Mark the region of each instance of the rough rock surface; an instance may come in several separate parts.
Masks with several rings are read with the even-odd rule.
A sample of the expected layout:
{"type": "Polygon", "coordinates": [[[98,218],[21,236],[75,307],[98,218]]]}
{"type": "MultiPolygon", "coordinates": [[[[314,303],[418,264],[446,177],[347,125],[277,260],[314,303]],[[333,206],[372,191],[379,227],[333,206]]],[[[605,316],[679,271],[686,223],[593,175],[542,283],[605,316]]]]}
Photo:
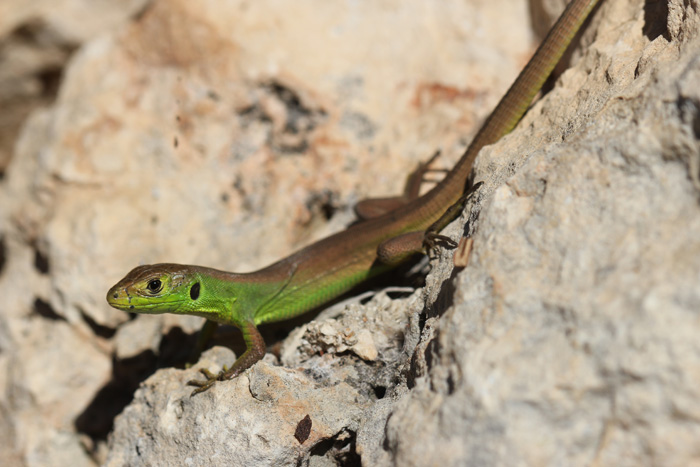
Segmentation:
{"type": "MultiPolygon", "coordinates": [[[[129,317],[104,303],[105,290],[136,264],[166,261],[201,264],[240,272],[257,268],[351,222],[350,206],[359,198],[400,192],[404,174],[439,147],[448,166],[522,66],[561,2],[459,1],[320,2],[155,0],[136,16],[140,2],[129,2],[99,27],[64,13],[43,21],[81,47],[73,53],[52,106],[31,112],[17,136],[12,158],[0,186],[0,464],[5,465],[299,465],[503,465],[688,465],[700,462],[700,218],[700,4],[696,1],[605,0],[581,35],[563,73],[512,134],[482,152],[474,173],[486,183],[466,216],[474,242],[468,268],[453,271],[450,251],[434,262],[424,288],[396,301],[381,293],[366,303],[338,304],[299,326],[247,374],[192,398],[185,382],[198,376],[196,368],[182,369],[201,319],[168,315],[129,317]]],[[[235,357],[219,345],[204,354],[196,366],[217,369],[235,357]]],[[[13,79],[38,68],[2,67],[13,79]]],[[[464,219],[446,229],[455,238],[465,231],[464,219]]],[[[14,36],[0,22],[0,39],[14,36]]],[[[43,63],[61,63],[48,52],[43,63]]],[[[280,343],[273,329],[267,343],[280,343]]],[[[235,332],[218,340],[235,342],[235,332]]]]}
{"type": "MultiPolygon", "coordinates": [[[[346,382],[340,381],[333,385],[321,385],[299,371],[275,368],[264,361],[230,384],[196,397],[190,398],[191,388],[184,384],[190,379],[201,377],[196,370],[181,371],[173,369],[163,370],[147,380],[136,393],[134,400],[121,415],[113,435],[113,441],[107,465],[116,466],[168,462],[183,465],[297,465],[297,459],[314,446],[321,452],[324,445],[342,452],[341,456],[353,456],[350,446],[364,410],[372,403],[346,382]],[[307,416],[311,421],[310,431],[303,437],[297,434],[299,425],[307,416]]],[[[220,352],[229,360],[234,356],[229,352],[220,352]]],[[[201,361],[208,364],[209,353],[201,361]]]]}
{"type": "MultiPolygon", "coordinates": [[[[377,450],[379,458],[400,464],[424,465],[439,457],[441,465],[512,465],[515,458],[518,465],[696,465],[700,460],[700,345],[700,218],[698,172],[700,157],[700,53],[698,5],[669,4],[669,15],[661,22],[661,5],[646,5],[659,10],[639,11],[638,5],[607,1],[599,12],[599,28],[580,63],[561,77],[562,85],[532,111],[517,134],[483,152],[476,177],[490,181],[478,220],[470,266],[454,280],[453,304],[434,324],[431,343],[417,356],[427,369],[393,411],[387,425],[387,451],[377,450]],[[523,150],[519,138],[537,142],[523,150]],[[431,439],[431,443],[417,444],[417,439],[431,439]]],[[[439,283],[450,274],[446,271],[431,278],[439,283]]]]}
{"type": "Polygon", "coordinates": [[[88,0],[4,0],[0,5],[0,109],[0,172],[4,172],[11,158],[15,138],[27,116],[35,109],[51,104],[55,97],[63,68],[74,50],[87,41],[109,30],[119,27],[143,8],[148,0],[125,0],[96,2],[88,0]]]}

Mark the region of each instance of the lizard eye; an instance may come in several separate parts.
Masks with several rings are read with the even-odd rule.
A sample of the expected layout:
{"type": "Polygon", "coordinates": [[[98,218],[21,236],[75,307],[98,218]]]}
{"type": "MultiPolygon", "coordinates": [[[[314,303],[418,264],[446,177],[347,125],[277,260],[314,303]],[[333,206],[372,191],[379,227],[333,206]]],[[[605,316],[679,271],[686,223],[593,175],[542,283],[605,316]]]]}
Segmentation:
{"type": "Polygon", "coordinates": [[[149,292],[154,294],[159,292],[162,288],[162,283],[160,279],[153,279],[148,282],[147,287],[147,288],[149,292]]]}

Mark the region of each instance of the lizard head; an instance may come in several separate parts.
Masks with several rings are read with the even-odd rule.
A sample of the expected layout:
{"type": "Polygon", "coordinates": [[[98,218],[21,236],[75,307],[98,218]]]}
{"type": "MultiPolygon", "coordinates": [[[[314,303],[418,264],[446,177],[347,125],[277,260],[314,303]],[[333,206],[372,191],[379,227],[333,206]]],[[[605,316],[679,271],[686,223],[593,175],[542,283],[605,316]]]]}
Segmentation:
{"type": "Polygon", "coordinates": [[[109,305],[115,308],[132,312],[155,314],[168,312],[175,313],[192,313],[199,308],[197,302],[200,297],[201,289],[201,276],[195,268],[178,264],[162,263],[164,264],[145,265],[136,267],[108,291],[106,298],[109,305]]]}

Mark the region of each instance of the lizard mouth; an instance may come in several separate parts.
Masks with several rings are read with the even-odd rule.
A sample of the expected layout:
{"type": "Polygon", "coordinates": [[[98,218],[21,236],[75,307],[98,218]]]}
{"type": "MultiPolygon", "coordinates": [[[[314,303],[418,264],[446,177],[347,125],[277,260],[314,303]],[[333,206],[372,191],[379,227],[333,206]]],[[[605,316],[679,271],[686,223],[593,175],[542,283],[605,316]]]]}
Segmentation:
{"type": "Polygon", "coordinates": [[[131,296],[125,291],[117,288],[113,288],[108,291],[106,296],[106,300],[111,307],[122,309],[128,309],[130,305],[131,300],[131,296]]]}
{"type": "Polygon", "coordinates": [[[130,294],[127,290],[121,289],[111,289],[108,293],[106,298],[109,305],[117,309],[134,312],[150,314],[157,314],[169,312],[176,312],[186,300],[159,300],[155,298],[150,298],[147,300],[139,300],[140,296],[130,294]]]}

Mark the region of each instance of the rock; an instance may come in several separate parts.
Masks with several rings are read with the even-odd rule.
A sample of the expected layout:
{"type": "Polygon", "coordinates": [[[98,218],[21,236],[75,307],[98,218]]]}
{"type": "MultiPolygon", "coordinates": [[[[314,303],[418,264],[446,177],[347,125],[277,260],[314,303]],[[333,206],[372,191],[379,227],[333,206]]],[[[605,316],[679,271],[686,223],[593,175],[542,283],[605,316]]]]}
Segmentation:
{"type": "MultiPolygon", "coordinates": [[[[700,365],[697,340],[700,306],[700,220],[697,179],[700,144],[697,124],[700,101],[700,48],[697,7],[669,2],[666,17],[653,15],[662,5],[645,5],[641,12],[639,2],[604,2],[596,15],[598,27],[584,33],[583,42],[592,41],[581,61],[561,77],[561,85],[535,106],[514,133],[482,153],[476,178],[487,180],[481,211],[470,218],[475,241],[469,267],[455,278],[452,304],[434,324],[437,328],[418,368],[426,368],[414,387],[395,407],[387,424],[387,443],[393,465],[503,465],[517,459],[524,465],[690,465],[698,460],[700,365]]],[[[437,287],[449,274],[449,267],[427,280],[435,302],[437,287]]]]}
{"type": "Polygon", "coordinates": [[[296,465],[300,462],[308,462],[314,448],[324,443],[331,449],[321,454],[314,452],[314,457],[347,456],[349,452],[348,445],[369,402],[346,382],[324,387],[296,371],[270,367],[265,363],[259,363],[244,375],[226,384],[218,384],[206,392],[190,398],[192,388],[184,385],[187,380],[199,377],[195,369],[184,372],[170,369],[159,372],[144,382],[129,407],[117,418],[107,466],[141,465],[155,458],[196,465],[296,465]],[[310,430],[303,442],[295,437],[298,424],[307,417],[310,422],[310,430]]]}
{"type": "Polygon", "coordinates": [[[121,360],[135,357],[144,351],[144,345],[148,345],[147,349],[157,353],[163,331],[162,319],[154,319],[145,320],[141,319],[132,320],[119,327],[114,337],[115,347],[115,355],[117,359],[121,360]]]}
{"type": "Polygon", "coordinates": [[[0,115],[0,173],[5,171],[10,161],[16,136],[25,120],[34,111],[50,104],[55,98],[61,79],[61,71],[75,49],[90,39],[120,26],[145,6],[147,0],[131,0],[116,2],[65,1],[34,0],[30,2],[19,0],[4,0],[0,8],[0,41],[2,48],[0,55],[0,107],[3,111],[0,115]]]}
{"type": "Polygon", "coordinates": [[[412,297],[408,304],[398,301],[394,302],[385,294],[381,293],[373,297],[371,301],[362,307],[353,303],[336,306],[321,314],[313,321],[300,327],[286,341],[281,350],[281,361],[286,366],[301,365],[313,355],[353,353],[360,358],[369,362],[376,360],[381,352],[383,356],[382,361],[393,358],[388,355],[399,349],[409,326],[407,308],[417,308],[421,297],[412,297]]]}

